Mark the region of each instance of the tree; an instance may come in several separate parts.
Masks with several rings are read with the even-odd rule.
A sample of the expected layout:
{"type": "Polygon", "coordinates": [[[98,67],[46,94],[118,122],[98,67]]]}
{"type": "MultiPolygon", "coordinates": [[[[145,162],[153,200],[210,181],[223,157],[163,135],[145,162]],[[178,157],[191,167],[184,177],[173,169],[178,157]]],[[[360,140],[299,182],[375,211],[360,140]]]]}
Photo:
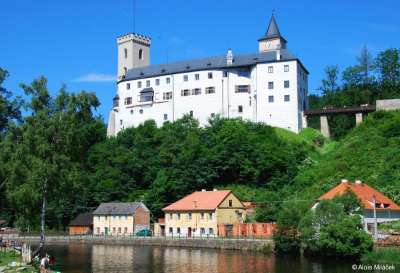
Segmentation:
{"type": "Polygon", "coordinates": [[[12,120],[20,121],[21,117],[21,113],[20,109],[22,104],[22,100],[18,97],[16,98],[12,98],[12,93],[3,86],[4,82],[9,75],[8,71],[0,68],[0,139],[3,133],[8,129],[12,120]]]}
{"type": "Polygon", "coordinates": [[[400,67],[399,50],[391,48],[393,49],[388,49],[380,53],[375,60],[375,68],[378,74],[381,84],[392,87],[400,85],[400,67]]]}
{"type": "Polygon", "coordinates": [[[357,58],[358,63],[357,67],[360,73],[361,78],[362,82],[361,83],[365,85],[370,83],[374,80],[373,79],[370,74],[372,70],[373,64],[372,56],[369,51],[366,45],[364,45],[361,50],[360,54],[357,58]]]}
{"type": "Polygon", "coordinates": [[[325,69],[325,77],[321,82],[322,86],[321,84],[320,90],[322,90],[323,94],[327,96],[338,91],[338,87],[339,87],[338,83],[338,79],[339,69],[337,65],[332,65],[334,66],[327,66],[325,69]]]}
{"type": "MultiPolygon", "coordinates": [[[[352,200],[352,196],[341,199],[321,201],[315,209],[308,212],[304,218],[300,221],[299,229],[301,236],[301,240],[306,252],[311,254],[320,255],[350,257],[359,257],[363,254],[372,250],[373,244],[372,237],[363,230],[360,215],[354,214],[350,214],[346,212],[344,204],[340,201],[347,200],[352,200]]],[[[347,207],[350,204],[346,202],[347,207]]]]}
{"type": "Polygon", "coordinates": [[[104,139],[105,131],[104,124],[97,118],[93,116],[93,109],[100,104],[95,95],[84,91],[77,94],[68,94],[63,87],[56,99],[51,97],[47,88],[47,81],[43,76],[28,85],[20,84],[25,93],[30,99],[26,105],[31,114],[23,118],[22,124],[9,132],[6,137],[3,145],[5,153],[7,179],[6,186],[7,198],[14,208],[17,218],[16,225],[22,228],[32,227],[36,228],[39,224],[39,214],[43,215],[41,226],[43,231],[45,224],[53,228],[64,227],[81,204],[79,198],[84,198],[85,172],[88,151],[93,144],[104,139]],[[50,217],[45,218],[46,211],[50,217]],[[78,198],[76,193],[81,193],[78,198]]]}

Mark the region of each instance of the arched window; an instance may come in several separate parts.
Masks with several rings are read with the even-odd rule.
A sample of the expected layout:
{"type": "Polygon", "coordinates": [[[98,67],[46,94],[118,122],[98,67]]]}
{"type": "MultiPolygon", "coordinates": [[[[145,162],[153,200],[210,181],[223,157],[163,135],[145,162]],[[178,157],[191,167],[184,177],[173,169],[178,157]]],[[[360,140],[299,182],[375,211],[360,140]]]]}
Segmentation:
{"type": "Polygon", "coordinates": [[[124,56],[126,60],[128,56],[128,51],[125,47],[124,52],[124,56]]]}
{"type": "Polygon", "coordinates": [[[139,59],[142,60],[143,58],[143,50],[141,49],[139,49],[139,59]]]}

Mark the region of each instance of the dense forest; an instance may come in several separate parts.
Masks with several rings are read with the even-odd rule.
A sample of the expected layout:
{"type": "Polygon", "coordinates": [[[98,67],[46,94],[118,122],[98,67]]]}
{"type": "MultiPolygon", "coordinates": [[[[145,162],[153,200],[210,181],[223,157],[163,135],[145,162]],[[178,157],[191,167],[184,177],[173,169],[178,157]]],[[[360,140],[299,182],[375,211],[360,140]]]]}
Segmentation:
{"type": "MultiPolygon", "coordinates": [[[[353,117],[336,116],[331,121],[334,140],[326,140],[314,129],[305,129],[299,134],[261,124],[233,119],[224,119],[217,116],[209,120],[209,126],[200,127],[197,121],[188,116],[159,128],[150,120],[136,128],[127,129],[112,138],[105,138],[105,125],[101,118],[93,113],[100,103],[92,92],[68,92],[64,85],[55,96],[51,96],[44,77],[33,80],[30,84],[20,84],[26,99],[13,96],[12,92],[4,87],[9,73],[0,68],[0,216],[11,224],[23,229],[38,229],[43,198],[47,201],[46,224],[50,229],[65,229],[71,219],[80,212],[91,210],[101,202],[143,200],[151,210],[153,220],[162,215],[161,207],[195,190],[219,188],[231,188],[241,199],[257,201],[256,220],[262,221],[279,220],[279,213],[289,206],[293,210],[304,212],[320,194],[334,185],[342,178],[364,180],[400,203],[400,112],[378,112],[371,114],[358,128],[353,128],[353,117]]],[[[389,49],[380,53],[373,59],[365,47],[355,65],[344,69],[340,81],[338,66],[329,66],[321,83],[321,96],[310,95],[310,108],[372,104],[376,99],[400,98],[400,70],[399,49],[389,49]]]]}

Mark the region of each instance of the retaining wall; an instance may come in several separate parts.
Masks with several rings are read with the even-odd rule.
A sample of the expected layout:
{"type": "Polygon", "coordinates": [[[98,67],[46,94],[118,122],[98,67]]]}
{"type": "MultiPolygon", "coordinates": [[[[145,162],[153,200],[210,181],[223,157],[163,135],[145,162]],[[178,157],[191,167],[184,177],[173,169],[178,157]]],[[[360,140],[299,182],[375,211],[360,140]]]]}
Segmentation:
{"type": "MultiPolygon", "coordinates": [[[[102,244],[133,245],[158,246],[169,247],[203,248],[240,250],[263,251],[272,251],[274,247],[274,244],[272,240],[264,239],[252,239],[246,238],[242,239],[234,238],[182,238],[156,237],[139,237],[89,236],[48,236],[46,239],[46,243],[51,244],[79,243],[102,244]]],[[[30,243],[39,242],[39,236],[3,236],[3,240],[14,240],[22,243],[25,242],[30,243]]]]}

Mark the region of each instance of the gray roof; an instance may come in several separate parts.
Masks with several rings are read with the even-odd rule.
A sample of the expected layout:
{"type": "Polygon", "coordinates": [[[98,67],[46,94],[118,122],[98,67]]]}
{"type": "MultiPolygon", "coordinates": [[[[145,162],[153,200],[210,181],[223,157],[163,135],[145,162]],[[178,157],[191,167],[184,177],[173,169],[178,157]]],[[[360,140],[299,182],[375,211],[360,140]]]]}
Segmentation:
{"type": "Polygon", "coordinates": [[[93,223],[93,217],[92,212],[86,212],[79,214],[74,220],[73,219],[69,225],[70,226],[91,226],[93,223]]]}
{"type": "Polygon", "coordinates": [[[281,35],[277,24],[275,19],[274,15],[272,15],[266,32],[264,36],[259,39],[259,41],[262,40],[278,38],[285,40],[281,35]]]}
{"type": "Polygon", "coordinates": [[[139,207],[141,207],[148,211],[148,208],[141,202],[130,202],[126,203],[118,202],[114,202],[112,203],[104,203],[100,204],[98,208],[93,212],[93,215],[133,215],[139,207]]]}
{"type": "MultiPolygon", "coordinates": [[[[197,71],[201,70],[220,69],[234,67],[242,67],[254,65],[258,63],[277,62],[276,58],[276,54],[275,50],[270,52],[237,55],[233,54],[233,64],[228,66],[226,59],[226,55],[222,55],[192,60],[182,61],[166,64],[152,65],[128,70],[126,77],[122,81],[133,80],[157,76],[168,75],[172,74],[197,71]]],[[[298,59],[286,49],[281,49],[281,61],[294,60],[298,59]]]]}

